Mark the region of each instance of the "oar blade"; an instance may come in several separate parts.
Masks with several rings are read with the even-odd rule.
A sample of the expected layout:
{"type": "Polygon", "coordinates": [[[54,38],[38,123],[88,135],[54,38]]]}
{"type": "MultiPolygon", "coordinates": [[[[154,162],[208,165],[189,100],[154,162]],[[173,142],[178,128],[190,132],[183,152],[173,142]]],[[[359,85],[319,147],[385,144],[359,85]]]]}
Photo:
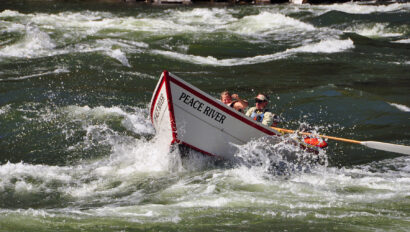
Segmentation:
{"type": "Polygon", "coordinates": [[[387,143],[372,141],[363,141],[365,142],[361,142],[361,144],[370,148],[381,150],[398,153],[408,155],[410,155],[410,146],[400,145],[387,143]]]}

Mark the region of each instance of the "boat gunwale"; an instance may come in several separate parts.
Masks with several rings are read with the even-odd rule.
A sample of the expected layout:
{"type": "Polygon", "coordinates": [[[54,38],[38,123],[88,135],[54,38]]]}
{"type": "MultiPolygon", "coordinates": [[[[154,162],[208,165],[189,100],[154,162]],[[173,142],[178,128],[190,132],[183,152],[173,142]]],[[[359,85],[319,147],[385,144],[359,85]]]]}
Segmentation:
{"type": "Polygon", "coordinates": [[[253,127],[258,130],[263,132],[268,135],[273,135],[280,136],[281,134],[275,130],[262,124],[259,122],[255,121],[241,113],[238,112],[233,109],[226,106],[221,102],[219,102],[209,95],[196,87],[193,86],[188,83],[184,83],[184,81],[179,78],[175,77],[170,74],[169,76],[171,81],[176,84],[192,93],[197,97],[200,98],[213,106],[246,124],[253,127]]]}

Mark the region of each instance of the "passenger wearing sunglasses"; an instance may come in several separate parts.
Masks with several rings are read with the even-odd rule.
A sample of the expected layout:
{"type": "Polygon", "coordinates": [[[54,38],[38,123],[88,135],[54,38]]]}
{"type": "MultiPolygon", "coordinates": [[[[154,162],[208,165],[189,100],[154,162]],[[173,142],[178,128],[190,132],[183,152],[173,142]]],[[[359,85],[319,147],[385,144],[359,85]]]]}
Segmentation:
{"type": "Polygon", "coordinates": [[[279,118],[275,115],[267,110],[266,108],[268,104],[269,100],[269,97],[264,94],[260,93],[255,97],[255,107],[252,107],[246,112],[246,116],[248,116],[257,121],[267,126],[275,126],[279,123],[279,118]]]}

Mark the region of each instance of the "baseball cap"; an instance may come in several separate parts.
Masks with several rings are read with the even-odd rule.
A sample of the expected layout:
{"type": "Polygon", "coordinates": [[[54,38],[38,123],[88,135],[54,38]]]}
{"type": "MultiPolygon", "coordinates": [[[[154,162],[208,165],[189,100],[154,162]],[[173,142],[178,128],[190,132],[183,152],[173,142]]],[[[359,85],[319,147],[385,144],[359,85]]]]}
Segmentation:
{"type": "Polygon", "coordinates": [[[259,96],[255,97],[255,101],[257,99],[263,101],[268,101],[269,99],[269,98],[262,94],[258,94],[258,95],[259,96]]]}

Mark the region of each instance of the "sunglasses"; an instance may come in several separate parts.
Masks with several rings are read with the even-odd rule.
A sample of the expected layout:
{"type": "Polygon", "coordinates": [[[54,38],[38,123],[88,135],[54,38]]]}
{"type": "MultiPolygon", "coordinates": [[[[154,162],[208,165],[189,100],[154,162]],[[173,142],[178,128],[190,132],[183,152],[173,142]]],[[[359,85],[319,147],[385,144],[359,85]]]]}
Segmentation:
{"type": "Polygon", "coordinates": [[[265,100],[261,100],[257,99],[256,98],[255,103],[263,103],[267,101],[265,100]]]}

